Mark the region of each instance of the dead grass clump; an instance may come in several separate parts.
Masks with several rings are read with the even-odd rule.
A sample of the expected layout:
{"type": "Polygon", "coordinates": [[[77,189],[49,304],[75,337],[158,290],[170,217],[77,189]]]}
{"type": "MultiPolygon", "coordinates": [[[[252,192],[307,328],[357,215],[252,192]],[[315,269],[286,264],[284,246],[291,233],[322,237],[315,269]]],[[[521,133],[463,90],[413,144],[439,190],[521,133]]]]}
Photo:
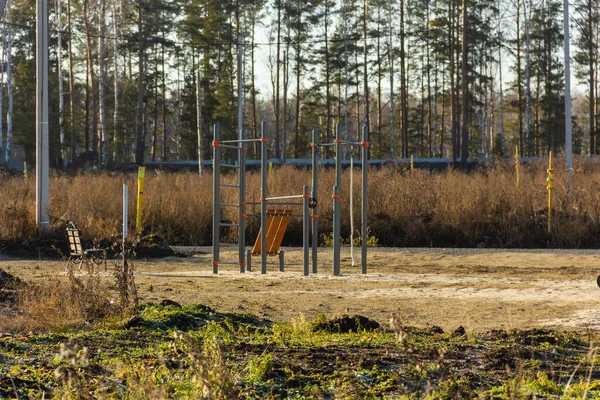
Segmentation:
{"type": "Polygon", "coordinates": [[[51,281],[45,284],[31,285],[18,292],[17,306],[23,319],[21,323],[26,325],[25,320],[29,320],[29,330],[50,330],[72,326],[76,326],[84,322],[101,319],[118,311],[117,306],[110,302],[107,294],[100,286],[100,281],[98,275],[88,275],[84,277],[77,277],[70,273],[67,281],[59,280],[51,281]]]}

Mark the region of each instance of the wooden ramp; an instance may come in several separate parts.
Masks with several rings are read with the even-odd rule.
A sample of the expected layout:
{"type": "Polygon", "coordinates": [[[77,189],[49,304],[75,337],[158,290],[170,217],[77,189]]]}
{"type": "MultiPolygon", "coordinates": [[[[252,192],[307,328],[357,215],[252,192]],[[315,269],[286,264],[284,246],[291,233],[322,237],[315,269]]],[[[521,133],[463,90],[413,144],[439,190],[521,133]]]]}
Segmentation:
{"type": "MultiPolygon", "coordinates": [[[[267,241],[266,248],[268,256],[274,256],[278,254],[281,243],[289,222],[292,210],[267,210],[267,218],[266,222],[267,230],[266,239],[267,241]]],[[[261,228],[251,253],[253,256],[257,256],[261,254],[261,244],[262,228],[261,228]]]]}

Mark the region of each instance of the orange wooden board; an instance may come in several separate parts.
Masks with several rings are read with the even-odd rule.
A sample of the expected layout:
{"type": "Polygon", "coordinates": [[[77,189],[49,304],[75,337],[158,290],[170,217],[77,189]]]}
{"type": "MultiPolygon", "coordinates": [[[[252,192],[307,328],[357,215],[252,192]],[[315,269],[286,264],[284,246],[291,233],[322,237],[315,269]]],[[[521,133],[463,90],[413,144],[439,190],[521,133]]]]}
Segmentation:
{"type": "MultiPolygon", "coordinates": [[[[267,210],[267,219],[266,223],[267,229],[267,255],[273,256],[277,254],[280,247],[292,213],[292,210],[267,210]]],[[[256,241],[252,250],[252,255],[260,255],[261,247],[262,227],[258,234],[256,241]]]]}

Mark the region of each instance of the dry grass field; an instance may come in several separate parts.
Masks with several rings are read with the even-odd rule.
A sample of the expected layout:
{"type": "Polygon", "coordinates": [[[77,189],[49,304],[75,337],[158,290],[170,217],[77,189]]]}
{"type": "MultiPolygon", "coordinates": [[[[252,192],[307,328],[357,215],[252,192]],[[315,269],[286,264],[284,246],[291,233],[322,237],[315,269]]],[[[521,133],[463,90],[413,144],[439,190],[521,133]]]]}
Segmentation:
{"type": "MultiPolygon", "coordinates": [[[[369,171],[369,198],[367,208],[370,232],[382,246],[413,247],[473,247],[477,246],[517,248],[546,247],[548,243],[558,248],[600,248],[600,167],[597,162],[576,159],[572,187],[567,191],[563,161],[560,157],[556,162],[552,237],[547,236],[547,217],[546,164],[544,160],[521,166],[518,185],[514,164],[510,162],[492,164],[467,173],[451,169],[441,172],[407,170],[405,166],[373,168],[369,171]]],[[[131,225],[135,223],[136,187],[135,175],[90,172],[73,176],[54,173],[51,178],[50,216],[54,235],[62,238],[65,220],[74,220],[87,239],[113,240],[121,231],[122,184],[127,183],[130,188],[129,220],[131,225]]],[[[191,173],[165,173],[159,172],[147,174],[143,207],[143,227],[145,232],[156,233],[173,245],[210,245],[212,201],[211,173],[201,176],[191,173]]],[[[0,180],[0,241],[21,241],[35,238],[34,178],[17,176],[2,176],[0,180]]],[[[269,195],[300,194],[302,185],[310,183],[310,171],[287,166],[273,170],[268,177],[269,195]]],[[[320,173],[320,233],[326,236],[331,232],[331,189],[334,179],[333,169],[323,169],[320,173]]],[[[346,170],[342,179],[342,236],[348,238],[350,233],[349,202],[350,175],[346,170]]],[[[253,172],[247,176],[247,200],[259,199],[260,181],[259,173],[253,172]]],[[[354,173],[354,217],[357,230],[360,222],[360,173],[354,173]]],[[[301,221],[291,221],[284,244],[300,245],[301,221]]],[[[259,228],[256,218],[249,218],[247,228],[249,237],[255,237],[259,228]]],[[[234,192],[223,189],[224,202],[236,203],[234,192]]],[[[236,217],[228,210],[222,215],[223,220],[235,221],[236,217]]],[[[224,182],[233,182],[236,177],[224,175],[224,182]]]]}

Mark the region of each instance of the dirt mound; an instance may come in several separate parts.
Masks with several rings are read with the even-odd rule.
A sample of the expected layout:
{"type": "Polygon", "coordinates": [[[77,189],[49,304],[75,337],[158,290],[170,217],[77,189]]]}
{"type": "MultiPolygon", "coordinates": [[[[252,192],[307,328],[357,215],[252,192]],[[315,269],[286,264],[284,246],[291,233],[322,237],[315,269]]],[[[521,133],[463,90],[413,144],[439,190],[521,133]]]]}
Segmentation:
{"type": "Polygon", "coordinates": [[[353,316],[346,316],[328,321],[317,323],[313,328],[313,332],[322,331],[333,333],[342,333],[357,332],[360,330],[372,331],[380,328],[380,324],[377,322],[361,315],[357,315],[353,316]]]}
{"type": "Polygon", "coordinates": [[[25,285],[25,283],[20,279],[0,268],[0,291],[5,290],[14,290],[25,285]]]}

